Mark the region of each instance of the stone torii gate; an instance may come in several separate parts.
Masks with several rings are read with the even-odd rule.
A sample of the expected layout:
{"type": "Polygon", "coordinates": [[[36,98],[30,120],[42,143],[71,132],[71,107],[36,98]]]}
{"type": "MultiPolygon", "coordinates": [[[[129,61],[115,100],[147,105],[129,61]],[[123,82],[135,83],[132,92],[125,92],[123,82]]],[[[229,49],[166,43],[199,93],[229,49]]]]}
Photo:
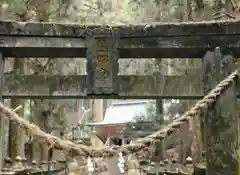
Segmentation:
{"type": "MultiPolygon", "coordinates": [[[[239,29],[240,25],[240,21],[231,21],[187,23],[148,24],[134,25],[110,26],[96,26],[92,25],[88,26],[45,23],[33,23],[6,21],[0,21],[0,39],[1,43],[0,50],[1,55],[0,63],[1,67],[0,77],[1,97],[4,99],[14,98],[31,99],[70,99],[91,98],[154,99],[200,99],[214,86],[234,69],[234,61],[233,57],[240,57],[240,51],[239,47],[240,35],[239,29]],[[4,73],[4,58],[11,57],[18,59],[25,57],[76,58],[87,58],[87,75],[56,75],[52,76],[38,75],[21,75],[15,73],[7,74],[4,73]],[[202,59],[203,63],[202,65],[203,69],[199,73],[177,76],[168,76],[157,73],[153,75],[118,75],[118,71],[119,67],[118,60],[129,58],[139,59],[144,58],[179,58],[202,59]],[[55,93],[41,93],[36,90],[41,87],[45,88],[48,87],[55,93]],[[221,63],[227,64],[227,69],[222,70],[220,67],[221,63]]],[[[217,140],[217,135],[206,135],[209,133],[213,133],[211,127],[216,120],[215,118],[206,122],[208,131],[204,134],[206,139],[205,146],[213,155],[219,151],[208,140],[217,140]]],[[[208,172],[212,172],[210,167],[216,167],[214,161],[211,161],[211,157],[207,157],[208,172]]],[[[0,156],[2,161],[4,150],[0,148],[0,156]]],[[[226,120],[223,116],[219,115],[217,120],[226,120]]],[[[226,152],[231,155],[237,148],[226,152]]],[[[3,132],[3,122],[1,122],[1,133],[3,132]]],[[[3,136],[1,135],[1,147],[3,144],[3,136]]],[[[235,173],[237,167],[231,167],[235,173]]],[[[218,127],[223,127],[219,121],[218,127]]],[[[235,95],[239,98],[239,93],[235,95]]],[[[233,133],[237,134],[237,129],[233,133]]]]}

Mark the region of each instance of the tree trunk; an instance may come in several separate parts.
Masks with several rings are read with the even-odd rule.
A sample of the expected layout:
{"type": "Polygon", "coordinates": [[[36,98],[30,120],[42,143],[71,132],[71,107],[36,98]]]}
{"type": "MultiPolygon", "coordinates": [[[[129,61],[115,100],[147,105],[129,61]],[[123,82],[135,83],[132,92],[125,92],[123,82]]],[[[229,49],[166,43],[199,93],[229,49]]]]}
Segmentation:
{"type": "Polygon", "coordinates": [[[203,19],[204,17],[204,8],[205,6],[203,0],[195,0],[196,7],[195,10],[196,18],[199,19],[205,20],[203,19]]]}
{"type": "MultiPolygon", "coordinates": [[[[103,99],[94,99],[91,101],[93,101],[92,106],[93,104],[92,108],[93,116],[93,122],[100,122],[104,120],[103,101],[103,99]]],[[[92,146],[96,148],[100,148],[104,146],[104,144],[99,138],[94,135],[92,136],[91,137],[91,142],[92,146]]]]}
{"type": "Polygon", "coordinates": [[[233,6],[233,2],[232,4],[231,0],[225,0],[225,11],[229,13],[232,13],[234,8],[233,6]]]}

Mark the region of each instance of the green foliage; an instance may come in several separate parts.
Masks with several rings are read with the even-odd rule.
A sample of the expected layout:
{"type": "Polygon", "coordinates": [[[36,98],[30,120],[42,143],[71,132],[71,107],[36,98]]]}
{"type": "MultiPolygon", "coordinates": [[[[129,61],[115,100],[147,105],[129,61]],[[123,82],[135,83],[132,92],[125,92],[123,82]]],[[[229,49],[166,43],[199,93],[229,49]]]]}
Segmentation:
{"type": "Polygon", "coordinates": [[[146,103],[145,107],[146,113],[146,114],[137,115],[135,118],[136,123],[147,122],[151,121],[151,122],[159,125],[163,124],[164,120],[164,116],[163,115],[161,116],[157,115],[156,107],[156,103],[151,101],[151,102],[146,103]]]}
{"type": "Polygon", "coordinates": [[[150,134],[155,131],[161,129],[159,128],[163,127],[163,116],[157,116],[156,113],[156,106],[154,102],[150,102],[145,105],[146,110],[146,114],[144,115],[139,115],[135,117],[135,121],[128,123],[128,125],[127,129],[125,133],[127,137],[143,137],[150,134]]]}
{"type": "Polygon", "coordinates": [[[146,109],[147,117],[146,115],[147,119],[148,120],[152,120],[156,121],[157,120],[156,107],[155,103],[151,102],[147,103],[145,107],[146,109]]]}

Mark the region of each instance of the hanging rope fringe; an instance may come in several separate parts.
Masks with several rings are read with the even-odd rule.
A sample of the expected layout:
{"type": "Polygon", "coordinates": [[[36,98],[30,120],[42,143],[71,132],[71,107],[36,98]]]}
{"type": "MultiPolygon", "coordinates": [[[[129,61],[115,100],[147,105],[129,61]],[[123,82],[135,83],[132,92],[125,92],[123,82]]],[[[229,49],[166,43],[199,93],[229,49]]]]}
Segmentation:
{"type": "Polygon", "coordinates": [[[235,78],[239,77],[239,70],[236,70],[230,75],[222,81],[210,92],[203,99],[198,101],[193,107],[179,118],[175,120],[170,124],[166,127],[144,138],[141,138],[135,141],[131,144],[120,147],[105,148],[101,149],[96,149],[79,144],[76,144],[68,140],[63,140],[55,136],[46,133],[41,130],[37,125],[30,123],[26,120],[19,116],[16,112],[18,110],[22,107],[20,106],[13,110],[7,107],[0,103],[0,113],[4,116],[13,121],[17,123],[21,126],[28,130],[28,131],[33,137],[37,138],[40,143],[46,144],[57,149],[64,150],[62,151],[70,152],[74,155],[79,155],[87,157],[89,156],[98,157],[96,156],[110,157],[118,154],[116,153],[122,152],[125,154],[129,154],[133,152],[136,152],[148,147],[149,145],[157,140],[161,140],[168,136],[179,128],[183,124],[188,121],[191,117],[195,116],[199,116],[212,105],[216,102],[217,98],[234,83],[235,78]]]}

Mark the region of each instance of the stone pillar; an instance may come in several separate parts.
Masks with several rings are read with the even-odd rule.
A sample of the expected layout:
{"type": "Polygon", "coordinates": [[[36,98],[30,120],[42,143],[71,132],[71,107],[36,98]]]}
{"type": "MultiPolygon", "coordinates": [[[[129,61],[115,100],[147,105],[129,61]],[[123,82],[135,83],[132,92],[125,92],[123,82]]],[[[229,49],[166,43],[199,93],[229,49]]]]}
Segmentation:
{"type": "MultiPolygon", "coordinates": [[[[210,175],[223,175],[221,174],[235,175],[239,173],[239,164],[238,157],[239,147],[238,138],[239,134],[238,127],[238,120],[239,120],[236,109],[237,109],[236,93],[235,88],[235,82],[229,87],[223,92],[216,102],[205,114],[205,141],[207,169],[207,174],[210,175]]],[[[214,54],[213,61],[214,59],[214,65],[212,75],[216,77],[211,81],[218,81],[223,79],[227,77],[234,69],[234,58],[230,55],[226,55],[222,57],[221,53],[219,48],[216,48],[214,54]]]]}
{"type": "MultiPolygon", "coordinates": [[[[15,159],[15,157],[20,156],[21,158],[25,157],[24,150],[24,140],[25,130],[22,128],[16,123],[10,121],[10,129],[9,147],[9,157],[15,159]]],[[[19,105],[23,105],[24,106],[24,100],[18,99],[12,99],[11,102],[11,108],[13,109],[19,106],[19,105]]],[[[17,112],[19,116],[24,117],[24,107],[19,110],[17,112]]]]}
{"type": "MultiPolygon", "coordinates": [[[[154,160],[158,160],[159,161],[165,158],[166,154],[165,153],[165,139],[161,140],[158,140],[155,144],[155,149],[154,153],[155,151],[153,158],[154,156],[154,160]]],[[[156,102],[156,111],[157,119],[160,120],[162,119],[163,122],[164,119],[160,117],[163,117],[163,112],[164,114],[163,107],[163,100],[161,99],[157,99],[156,102]]]]}
{"type": "MultiPolygon", "coordinates": [[[[220,64],[221,56],[218,58],[214,52],[215,51],[208,51],[203,58],[202,66],[203,68],[203,94],[206,95],[215,87],[220,80],[220,64]],[[219,61],[217,60],[220,59],[219,61]]],[[[202,149],[205,149],[206,143],[206,136],[205,132],[206,128],[205,121],[205,116],[201,116],[200,121],[201,131],[202,149]]]]}
{"type": "MultiPolygon", "coordinates": [[[[2,169],[3,165],[4,151],[5,153],[4,145],[5,145],[4,143],[5,139],[4,124],[4,120],[3,116],[0,116],[0,170],[2,169]]],[[[1,52],[0,54],[0,99],[2,102],[2,97],[4,82],[4,58],[1,52]]]]}
{"type": "MultiPolygon", "coordinates": [[[[10,157],[14,159],[18,156],[23,157],[25,157],[24,152],[24,134],[25,130],[22,129],[18,124],[11,121],[9,123],[9,149],[12,149],[8,151],[10,157]]],[[[24,74],[24,58],[16,58],[14,59],[13,70],[16,75],[19,74],[24,74]]],[[[20,99],[11,99],[11,108],[13,108],[13,109],[20,105],[23,105],[23,108],[22,108],[19,110],[17,112],[20,117],[24,117],[24,104],[24,100],[20,99]]],[[[18,82],[13,82],[16,83],[18,82]]]]}

